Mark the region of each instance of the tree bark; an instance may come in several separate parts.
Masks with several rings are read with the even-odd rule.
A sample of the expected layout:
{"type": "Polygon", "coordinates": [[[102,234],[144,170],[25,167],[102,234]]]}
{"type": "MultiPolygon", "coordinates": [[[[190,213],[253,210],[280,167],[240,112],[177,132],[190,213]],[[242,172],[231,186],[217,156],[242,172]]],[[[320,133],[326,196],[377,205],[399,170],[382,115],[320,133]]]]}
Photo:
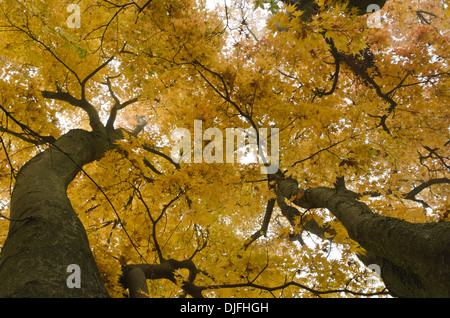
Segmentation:
{"type": "Polygon", "coordinates": [[[366,204],[357,200],[354,193],[346,190],[323,187],[307,189],[303,198],[294,200],[295,204],[304,208],[327,208],[344,225],[350,237],[358,243],[371,254],[371,260],[377,262],[381,269],[381,277],[392,294],[399,297],[450,297],[450,224],[445,222],[414,224],[399,219],[383,216],[372,212],[366,204]]]}
{"type": "Polygon", "coordinates": [[[148,279],[154,280],[157,279],[166,279],[171,281],[177,285],[177,281],[175,271],[180,268],[189,269],[189,276],[187,280],[183,280],[180,282],[180,286],[186,294],[190,295],[195,298],[203,298],[202,291],[202,287],[195,286],[193,282],[197,274],[197,268],[191,259],[180,261],[172,259],[164,260],[159,264],[135,264],[127,265],[122,268],[123,273],[119,281],[123,286],[124,288],[129,290],[130,298],[147,298],[149,293],[146,281],[148,279]]]}
{"type": "Polygon", "coordinates": [[[107,149],[112,149],[112,141],[119,138],[119,131],[97,133],[80,130],[72,130],[57,140],[54,145],[30,160],[19,171],[11,199],[11,221],[8,236],[3,247],[0,259],[0,297],[109,297],[93,257],[85,230],[77,216],[67,196],[67,187],[84,165],[102,157],[107,149]],[[72,273],[66,269],[71,263],[80,266],[80,288],[69,288],[67,280],[72,273]]]}

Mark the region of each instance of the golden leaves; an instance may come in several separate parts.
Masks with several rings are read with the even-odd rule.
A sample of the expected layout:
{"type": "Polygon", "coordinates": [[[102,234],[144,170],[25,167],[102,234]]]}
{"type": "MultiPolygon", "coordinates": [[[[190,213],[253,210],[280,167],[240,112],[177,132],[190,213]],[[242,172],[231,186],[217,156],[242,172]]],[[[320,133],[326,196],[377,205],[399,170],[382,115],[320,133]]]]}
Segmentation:
{"type": "MultiPolygon", "coordinates": [[[[143,150],[143,145],[149,143],[168,156],[173,142],[168,137],[174,128],[190,128],[195,119],[202,119],[206,128],[249,127],[249,121],[230,104],[231,100],[261,128],[276,127],[280,129],[281,168],[289,170],[303,188],[332,185],[338,176],[345,176],[348,187],[358,192],[380,193],[379,197],[360,197],[377,213],[416,222],[448,220],[448,188],[437,186],[420,194],[420,198],[434,206],[425,212],[418,203],[405,200],[402,196],[423,180],[445,175],[448,151],[448,75],[449,42],[445,33],[449,9],[432,8],[437,17],[427,26],[398,2],[389,9],[382,29],[368,29],[364,19],[342,13],[342,7],[323,10],[308,23],[300,21],[301,13],[290,5],[274,14],[257,37],[241,38],[233,46],[226,37],[228,30],[217,12],[206,12],[193,1],[154,1],[140,14],[132,2],[124,8],[82,1],[81,29],[68,29],[63,24],[68,15],[51,1],[32,1],[25,5],[35,15],[29,15],[29,28],[21,32],[0,32],[0,102],[22,122],[44,135],[59,135],[68,129],[88,127],[87,119],[70,105],[42,100],[40,90],[57,88],[79,95],[79,84],[73,72],[82,78],[107,57],[115,55],[115,62],[94,77],[86,92],[105,123],[112,100],[102,84],[106,77],[119,75],[116,88],[120,96],[141,94],[143,103],[120,111],[118,124],[131,128],[135,113],[150,119],[146,130],[136,138],[128,135],[118,143],[118,150],[109,152],[100,160],[85,168],[103,189],[125,223],[120,224],[105,198],[86,176],[80,175],[68,188],[72,203],[87,230],[97,263],[112,296],[122,296],[117,281],[121,265],[143,261],[133,250],[133,243],[149,263],[158,263],[158,255],[153,236],[157,240],[164,256],[183,260],[193,254],[203,234],[207,233],[207,246],[192,259],[202,271],[195,282],[198,286],[254,280],[262,285],[275,286],[289,278],[301,280],[310,286],[335,287],[359,274],[353,266],[345,267],[356,253],[363,253],[361,246],[349,239],[345,227],[322,210],[307,215],[318,224],[329,227],[324,240],[304,232],[305,246],[290,240],[297,234],[275,208],[267,233],[244,250],[245,241],[262,226],[267,201],[277,197],[265,178],[253,165],[182,163],[179,169],[160,156],[143,150]],[[336,72],[337,58],[360,56],[369,44],[373,57],[369,74],[382,92],[394,98],[398,105],[386,121],[392,135],[378,125],[389,106],[377,93],[377,89],[343,62],[336,72]],[[192,61],[199,62],[220,76],[200,76],[192,61]],[[418,152],[426,156],[423,145],[442,153],[441,159],[433,154],[419,160],[418,152]],[[332,94],[316,95],[331,90],[336,76],[337,84],[332,94]],[[177,201],[163,212],[165,205],[177,196],[177,201]],[[162,215],[155,228],[150,220],[162,215]],[[331,42],[337,52],[333,57],[331,42]]],[[[35,150],[18,138],[2,134],[15,167],[21,167],[35,150]]],[[[16,1],[3,1],[1,5],[9,15],[0,17],[0,26],[12,24],[24,29],[26,20],[16,1]]],[[[249,288],[210,290],[212,296],[267,296],[272,294],[249,288]]],[[[180,289],[171,283],[150,281],[152,295],[174,296],[180,289]]],[[[7,201],[10,179],[8,169],[1,169],[1,204],[7,201]]],[[[276,296],[304,296],[300,290],[291,288],[274,292],[276,296]]],[[[291,205],[304,199],[304,192],[287,199],[291,205]]],[[[0,230],[3,235],[8,230],[3,219],[0,230]]],[[[243,26],[256,29],[249,18],[243,26]]],[[[7,127],[21,133],[19,128],[9,123],[7,127]]],[[[431,10],[426,0],[421,9],[431,10]]],[[[5,163],[5,157],[0,149],[0,160],[5,163]]],[[[306,212],[297,206],[300,215],[306,212]]]]}

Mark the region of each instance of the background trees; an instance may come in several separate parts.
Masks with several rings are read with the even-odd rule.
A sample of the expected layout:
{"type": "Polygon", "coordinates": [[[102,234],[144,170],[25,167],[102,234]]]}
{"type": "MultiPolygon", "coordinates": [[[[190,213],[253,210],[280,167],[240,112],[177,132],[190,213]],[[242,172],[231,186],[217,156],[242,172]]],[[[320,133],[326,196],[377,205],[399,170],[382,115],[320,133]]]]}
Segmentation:
{"type": "MultiPolygon", "coordinates": [[[[210,11],[199,1],[88,1],[80,3],[81,28],[67,27],[67,3],[55,5],[51,1],[1,2],[0,26],[2,72],[0,76],[2,197],[0,280],[7,281],[20,266],[7,265],[28,255],[23,272],[37,271],[23,279],[41,284],[39,289],[29,284],[28,297],[50,283],[49,295],[70,295],[66,285],[66,262],[89,264],[82,272],[93,273],[89,281],[96,286],[100,276],[110,296],[123,297],[125,287],[137,286],[152,296],[260,297],[265,296],[288,297],[382,295],[388,292],[382,282],[365,266],[379,264],[386,287],[396,296],[449,296],[445,278],[449,275],[448,189],[449,179],[448,6],[438,1],[388,2],[383,6],[382,28],[367,28],[367,17],[354,8],[332,1],[317,1],[317,7],[307,18],[295,3],[231,2],[210,11]],[[173,128],[193,129],[194,120],[202,120],[203,128],[279,128],[280,172],[274,175],[260,174],[260,163],[227,164],[175,163],[170,156],[173,128]],[[3,243],[9,230],[9,236],[22,237],[22,243],[3,243]],[[255,4],[272,10],[264,28],[267,10],[253,11],[255,4]],[[78,246],[83,256],[73,261],[69,260],[78,246]],[[26,244],[28,254],[16,250],[26,244]],[[27,228],[29,223],[29,235],[18,235],[27,228]],[[46,280],[54,272],[55,282],[46,280]],[[371,220],[358,221],[362,214],[371,220]],[[428,268],[423,258],[432,260],[428,268]]],[[[105,295],[101,287],[93,287],[91,296],[105,295]]],[[[10,284],[23,291],[20,280],[10,284]]]]}

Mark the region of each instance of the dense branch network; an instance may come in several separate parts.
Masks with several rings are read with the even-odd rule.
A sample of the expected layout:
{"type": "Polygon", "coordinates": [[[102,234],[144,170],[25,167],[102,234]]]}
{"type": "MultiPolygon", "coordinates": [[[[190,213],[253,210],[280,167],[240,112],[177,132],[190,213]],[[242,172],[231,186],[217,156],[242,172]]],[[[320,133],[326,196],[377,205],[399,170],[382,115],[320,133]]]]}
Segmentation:
{"type": "Polygon", "coordinates": [[[133,186],[135,192],[139,200],[143,205],[151,223],[151,229],[153,244],[159,259],[159,264],[133,264],[124,266],[122,270],[121,283],[124,287],[129,289],[130,297],[135,298],[148,297],[148,291],[146,279],[167,279],[180,287],[184,291],[184,295],[190,295],[197,298],[202,297],[201,290],[196,286],[193,283],[199,271],[192,259],[202,250],[207,246],[207,235],[203,231],[199,230],[201,236],[197,242],[197,246],[192,254],[189,258],[180,261],[173,259],[168,259],[164,257],[163,251],[159,243],[157,233],[157,225],[170,207],[185,193],[181,190],[177,195],[164,205],[161,211],[157,217],[153,216],[139,188],[133,186]],[[189,273],[187,280],[183,279],[180,275],[175,272],[180,269],[187,269],[189,273]]]}
{"type": "MultiPolygon", "coordinates": [[[[54,91],[43,90],[41,93],[44,98],[67,102],[68,103],[73,106],[82,108],[87,114],[89,118],[91,128],[95,131],[101,131],[104,127],[101,121],[98,113],[94,106],[87,100],[86,96],[87,82],[91,79],[112,62],[115,57],[111,56],[98,66],[90,73],[86,77],[81,78],[76,71],[72,68],[48,45],[41,40],[39,38],[29,27],[29,21],[30,17],[26,13],[25,16],[27,22],[23,27],[16,24],[4,13],[11,29],[23,33],[30,39],[50,53],[55,60],[72,74],[78,82],[80,90],[80,99],[68,92],[63,91],[57,84],[56,86],[56,92],[54,91]]],[[[120,103],[117,97],[112,90],[110,81],[111,77],[107,77],[107,85],[110,93],[115,103],[111,110],[110,117],[107,123],[107,128],[112,129],[118,110],[125,108],[125,107],[138,101],[137,97],[124,102],[120,103]]],[[[137,6],[140,12],[152,2],[149,1],[141,7],[134,3],[126,4],[129,5],[133,4],[137,6]]]]}

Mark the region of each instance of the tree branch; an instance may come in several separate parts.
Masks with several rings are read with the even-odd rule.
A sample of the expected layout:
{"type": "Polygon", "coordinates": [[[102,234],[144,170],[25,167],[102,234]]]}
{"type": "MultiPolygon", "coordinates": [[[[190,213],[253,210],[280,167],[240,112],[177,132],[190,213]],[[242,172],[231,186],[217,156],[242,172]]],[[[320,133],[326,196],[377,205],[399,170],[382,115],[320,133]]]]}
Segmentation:
{"type": "Polygon", "coordinates": [[[180,165],[172,160],[169,156],[155,149],[154,148],[152,145],[148,144],[143,144],[142,147],[147,151],[157,155],[165,159],[175,166],[176,169],[180,169],[180,165]]]}
{"type": "Polygon", "coordinates": [[[332,74],[331,79],[333,79],[333,83],[331,89],[328,91],[326,91],[325,87],[322,91],[318,90],[314,91],[315,95],[313,99],[313,101],[316,96],[322,97],[326,95],[330,95],[334,93],[334,92],[337,87],[339,75],[340,70],[341,58],[336,48],[332,39],[330,38],[325,38],[325,41],[329,44],[330,48],[330,51],[334,59],[335,63],[335,71],[333,75],[332,74]]]}
{"type": "Polygon", "coordinates": [[[136,115],[137,123],[137,124],[131,133],[132,136],[137,137],[137,136],[145,127],[147,123],[144,116],[140,116],[136,115]]]}
{"type": "Polygon", "coordinates": [[[273,209],[275,205],[275,198],[268,200],[265,213],[263,222],[261,226],[260,230],[256,231],[245,243],[244,245],[244,249],[247,249],[251,244],[262,236],[267,234],[268,228],[270,221],[271,216],[273,212],[273,209]]]}
{"type": "Polygon", "coordinates": [[[439,148],[435,148],[433,149],[427,146],[423,146],[423,148],[430,152],[429,153],[429,154],[425,156],[418,152],[419,154],[419,160],[421,164],[426,166],[423,162],[424,159],[430,158],[434,159],[436,157],[443,165],[446,169],[450,170],[450,165],[446,163],[445,159],[450,161],[450,157],[449,156],[445,157],[442,157],[439,153],[438,155],[437,150],[439,150],[439,148]]]}
{"type": "Polygon", "coordinates": [[[265,286],[257,284],[251,282],[232,284],[227,284],[213,285],[202,287],[200,286],[201,290],[210,290],[226,288],[238,288],[247,287],[254,288],[271,292],[282,289],[284,289],[290,286],[295,286],[308,291],[319,297],[321,295],[337,293],[347,293],[352,295],[365,296],[386,295],[390,294],[384,289],[378,292],[371,293],[357,292],[350,290],[346,288],[342,289],[338,289],[326,290],[323,291],[311,288],[307,286],[294,281],[292,281],[281,285],[272,287],[265,286]]]}
{"type": "Polygon", "coordinates": [[[122,268],[122,275],[119,280],[124,288],[128,288],[130,293],[130,297],[135,298],[146,298],[148,294],[148,289],[146,283],[146,279],[167,279],[178,285],[178,281],[182,278],[176,276],[175,271],[179,269],[186,269],[190,272],[187,280],[182,280],[180,286],[184,292],[195,298],[203,298],[201,287],[196,286],[193,282],[195,279],[198,271],[193,261],[189,259],[181,261],[179,261],[172,259],[164,260],[159,264],[137,264],[127,265],[122,268]]]}
{"type": "Polygon", "coordinates": [[[96,74],[102,69],[108,65],[114,58],[114,56],[112,56],[104,62],[88,75],[80,82],[81,90],[81,100],[85,101],[86,100],[85,95],[85,88],[86,84],[90,78],[91,78],[96,74]]]}
{"type": "Polygon", "coordinates": [[[34,139],[27,137],[29,134],[15,132],[4,127],[0,126],[0,132],[4,132],[11,135],[21,139],[22,140],[26,142],[31,143],[35,145],[43,145],[49,143],[55,142],[56,138],[52,136],[42,136],[41,135],[39,139],[34,139]]]}
{"type": "Polygon", "coordinates": [[[66,102],[72,105],[73,106],[83,108],[84,106],[82,100],[76,98],[69,93],[67,92],[59,91],[55,92],[43,90],[41,93],[44,98],[49,99],[57,100],[66,102]]]}
{"type": "Polygon", "coordinates": [[[450,179],[444,177],[442,178],[431,179],[427,181],[422,183],[409,192],[403,195],[405,199],[406,199],[422,203],[425,207],[429,207],[429,206],[425,201],[417,199],[416,197],[419,193],[427,188],[432,185],[445,183],[450,184],[450,179]]]}
{"type": "MultiPolygon", "coordinates": [[[[111,81],[111,79],[119,76],[121,75],[116,75],[118,76],[111,77],[107,77],[106,82],[107,83],[101,83],[107,86],[111,96],[114,100],[114,104],[110,112],[110,115],[107,121],[106,128],[108,129],[112,129],[114,128],[114,124],[117,114],[117,112],[125,107],[138,101],[138,97],[129,100],[122,103],[121,103],[119,99],[114,92],[112,88],[111,81]]],[[[138,123],[139,130],[135,129],[132,134],[132,135],[136,136],[145,126],[146,122],[144,121],[145,122],[138,123]]]]}
{"type": "Polygon", "coordinates": [[[429,25],[432,23],[430,22],[425,18],[424,14],[431,15],[429,16],[438,17],[434,14],[426,11],[419,10],[415,10],[416,14],[421,21],[424,22],[429,25]]]}
{"type": "MultiPolygon", "coordinates": [[[[237,111],[240,115],[244,117],[256,132],[256,144],[259,150],[260,144],[260,138],[259,129],[252,117],[252,114],[247,111],[245,112],[241,109],[237,103],[232,100],[230,96],[231,92],[229,90],[225,80],[222,75],[208,68],[195,59],[192,63],[196,70],[199,74],[212,89],[222,98],[227,102],[231,104],[237,111]],[[222,85],[225,95],[203,74],[197,66],[199,66],[205,71],[219,79],[222,85]]],[[[268,165],[266,158],[264,156],[264,152],[260,151],[259,152],[264,165],[268,165]]]]}
{"type": "Polygon", "coordinates": [[[5,16],[11,26],[15,29],[27,35],[31,39],[43,47],[63,66],[76,77],[81,89],[81,99],[76,99],[68,93],[62,92],[58,87],[57,92],[42,91],[43,98],[49,98],[57,100],[65,101],[71,104],[71,105],[83,108],[88,114],[90,121],[91,128],[95,131],[99,131],[103,126],[101,123],[99,116],[93,105],[86,100],[86,84],[90,78],[91,78],[113,60],[114,56],[113,56],[108,59],[82,80],[80,79],[79,75],[60,58],[48,45],[43,42],[29,29],[28,25],[29,15],[24,15],[27,21],[26,25],[26,29],[13,23],[5,13],[5,16]]]}
{"type": "Polygon", "coordinates": [[[13,135],[25,141],[38,145],[42,144],[49,143],[53,144],[56,140],[56,138],[52,136],[42,136],[37,133],[26,125],[21,123],[17,119],[12,116],[10,112],[5,109],[2,105],[0,105],[0,109],[19,126],[24,131],[31,135],[36,137],[38,139],[34,140],[30,139],[23,136],[23,134],[17,133],[3,127],[0,127],[0,130],[13,135]]]}
{"type": "Polygon", "coordinates": [[[27,30],[23,28],[14,24],[9,18],[5,12],[3,12],[7,20],[11,26],[13,28],[25,34],[32,40],[41,45],[46,50],[63,66],[71,73],[72,73],[81,85],[81,81],[77,73],[62,60],[50,47],[40,40],[38,38],[29,28],[28,25],[29,16],[25,15],[26,21],[27,19],[26,26],[27,30]]]}

